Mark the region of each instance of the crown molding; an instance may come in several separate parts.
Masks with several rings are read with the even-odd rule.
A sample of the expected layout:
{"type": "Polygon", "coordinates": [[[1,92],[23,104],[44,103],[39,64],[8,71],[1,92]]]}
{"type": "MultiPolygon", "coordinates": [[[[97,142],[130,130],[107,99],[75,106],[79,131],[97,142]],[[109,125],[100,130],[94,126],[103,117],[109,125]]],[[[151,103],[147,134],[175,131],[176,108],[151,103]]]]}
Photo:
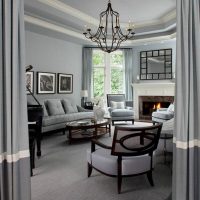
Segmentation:
{"type": "MultiPolygon", "coordinates": [[[[99,20],[91,16],[84,13],[79,10],[72,7],[58,0],[36,0],[39,2],[51,7],[60,11],[64,13],[72,16],[82,21],[87,24],[90,24],[97,27],[99,26],[99,20]]],[[[134,23],[134,26],[137,28],[143,28],[147,26],[151,26],[160,25],[169,21],[176,18],[176,11],[174,8],[174,10],[170,12],[166,15],[162,17],[158,20],[151,20],[139,23],[134,23]]],[[[129,23],[120,22],[121,29],[122,28],[127,28],[128,24],[129,23]]]]}
{"type": "Polygon", "coordinates": [[[65,27],[64,27],[50,23],[41,19],[34,17],[26,15],[24,17],[25,22],[35,25],[45,28],[55,31],[71,36],[87,41],[89,40],[85,38],[83,34],[70,30],[65,27]]]}
{"type": "MultiPolygon", "coordinates": [[[[24,18],[26,23],[29,23],[44,28],[61,33],[69,36],[74,37],[81,40],[89,42],[92,46],[94,44],[86,38],[85,38],[83,34],[77,32],[72,30],[70,30],[66,27],[63,27],[46,21],[42,19],[37,18],[32,16],[28,16],[26,13],[24,18]]],[[[161,41],[168,40],[172,40],[170,39],[176,38],[176,33],[174,33],[169,35],[163,36],[153,37],[141,39],[129,40],[124,42],[122,46],[126,46],[137,45],[145,43],[149,43],[161,41]]]]}
{"type": "Polygon", "coordinates": [[[80,11],[80,10],[74,8],[64,3],[59,1],[60,0],[36,0],[39,2],[49,6],[60,11],[64,13],[72,16],[76,18],[85,22],[86,23],[93,24],[91,25],[97,26],[99,25],[99,21],[91,16],[86,14],[85,13],[80,11]]]}

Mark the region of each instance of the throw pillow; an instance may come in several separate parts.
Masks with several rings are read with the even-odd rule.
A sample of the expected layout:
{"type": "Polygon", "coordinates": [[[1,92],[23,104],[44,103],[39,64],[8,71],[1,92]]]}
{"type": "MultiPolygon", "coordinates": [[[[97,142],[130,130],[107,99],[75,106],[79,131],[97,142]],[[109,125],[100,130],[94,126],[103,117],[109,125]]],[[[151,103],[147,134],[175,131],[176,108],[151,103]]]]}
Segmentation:
{"type": "Polygon", "coordinates": [[[49,113],[51,116],[56,115],[60,115],[65,114],[64,110],[61,103],[59,99],[49,99],[51,100],[47,100],[46,103],[47,104],[49,113]]]}
{"type": "Polygon", "coordinates": [[[168,112],[173,113],[174,113],[174,104],[170,104],[168,108],[167,109],[168,112]]]}
{"type": "Polygon", "coordinates": [[[77,113],[78,111],[76,104],[75,104],[68,99],[63,99],[62,102],[65,112],[66,113],[77,113]]]}
{"type": "Polygon", "coordinates": [[[111,107],[111,108],[116,109],[125,109],[125,102],[124,101],[120,102],[110,101],[111,107]]]}

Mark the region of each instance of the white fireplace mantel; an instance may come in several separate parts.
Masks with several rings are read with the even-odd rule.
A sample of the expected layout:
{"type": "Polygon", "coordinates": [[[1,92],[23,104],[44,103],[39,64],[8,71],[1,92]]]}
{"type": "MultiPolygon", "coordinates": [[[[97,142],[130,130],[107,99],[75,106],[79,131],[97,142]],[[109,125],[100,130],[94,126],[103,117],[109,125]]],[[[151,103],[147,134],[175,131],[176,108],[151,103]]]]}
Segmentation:
{"type": "Polygon", "coordinates": [[[132,83],[133,91],[133,96],[134,114],[135,119],[139,119],[139,96],[174,96],[175,92],[175,83],[134,83],[133,85],[132,83]]]}

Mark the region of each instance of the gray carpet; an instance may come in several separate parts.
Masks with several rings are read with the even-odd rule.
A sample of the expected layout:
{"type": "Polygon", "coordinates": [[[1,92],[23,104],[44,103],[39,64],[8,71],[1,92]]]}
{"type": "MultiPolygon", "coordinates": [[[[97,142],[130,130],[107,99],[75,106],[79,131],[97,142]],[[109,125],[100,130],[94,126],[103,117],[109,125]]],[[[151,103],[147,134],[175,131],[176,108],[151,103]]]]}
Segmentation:
{"type": "MultiPolygon", "coordinates": [[[[153,175],[155,184],[155,187],[151,187],[145,175],[135,177],[123,178],[122,187],[122,194],[118,195],[117,192],[117,179],[105,176],[93,170],[92,176],[87,179],[87,175],[86,149],[90,148],[90,142],[88,141],[80,142],[69,145],[67,142],[66,135],[62,135],[63,134],[59,133],[48,136],[45,136],[42,142],[42,157],[39,159],[36,158],[36,167],[34,170],[34,175],[31,179],[32,189],[32,200],[106,200],[115,200],[113,199],[122,200],[165,200],[169,195],[171,191],[171,171],[169,167],[161,162],[156,165],[153,175]]],[[[108,143],[112,140],[107,134],[101,139],[108,143]]]]}

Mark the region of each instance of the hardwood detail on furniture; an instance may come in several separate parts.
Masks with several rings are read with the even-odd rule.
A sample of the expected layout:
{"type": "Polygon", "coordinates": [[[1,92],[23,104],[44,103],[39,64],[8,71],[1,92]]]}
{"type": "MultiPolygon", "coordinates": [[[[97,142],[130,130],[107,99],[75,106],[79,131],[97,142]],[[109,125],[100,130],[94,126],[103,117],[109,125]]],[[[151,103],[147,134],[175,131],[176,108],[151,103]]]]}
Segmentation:
{"type": "Polygon", "coordinates": [[[66,130],[70,131],[69,132],[68,136],[69,144],[73,143],[72,142],[72,141],[79,140],[95,138],[99,137],[108,133],[109,133],[109,136],[111,136],[111,122],[110,118],[107,118],[101,121],[94,122],[93,119],[87,119],[71,122],[66,124],[66,130]],[[82,123],[80,122],[87,122],[86,124],[82,123]]]}
{"type": "Polygon", "coordinates": [[[100,142],[96,139],[91,139],[91,156],[87,159],[92,159],[88,163],[88,178],[92,172],[92,168],[93,168],[102,173],[109,176],[113,177],[117,177],[117,183],[118,193],[121,194],[121,186],[123,177],[135,176],[143,174],[147,174],[147,177],[151,185],[154,186],[152,174],[153,166],[153,152],[156,150],[160,136],[162,125],[161,123],[152,126],[144,127],[116,126],[115,128],[112,146],[107,146],[100,142]],[[93,160],[96,154],[98,158],[102,162],[105,160],[104,166],[111,163],[113,168],[113,163],[117,162],[117,172],[113,171],[109,173],[102,170],[102,163],[99,170],[98,165],[98,161],[93,160]],[[108,154],[97,153],[105,148],[108,154]],[[134,162],[138,162],[143,163],[142,166],[135,166],[134,162]],[[103,148],[100,149],[95,149],[96,144],[97,145],[103,148]],[[143,166],[144,162],[149,167],[143,166]],[[125,166],[124,170],[121,166],[125,166]],[[127,169],[130,171],[123,171],[127,169]],[[109,161],[106,163],[107,159],[109,161]],[[128,159],[128,162],[125,161],[128,159]],[[110,150],[110,156],[109,154],[110,150]]]}

